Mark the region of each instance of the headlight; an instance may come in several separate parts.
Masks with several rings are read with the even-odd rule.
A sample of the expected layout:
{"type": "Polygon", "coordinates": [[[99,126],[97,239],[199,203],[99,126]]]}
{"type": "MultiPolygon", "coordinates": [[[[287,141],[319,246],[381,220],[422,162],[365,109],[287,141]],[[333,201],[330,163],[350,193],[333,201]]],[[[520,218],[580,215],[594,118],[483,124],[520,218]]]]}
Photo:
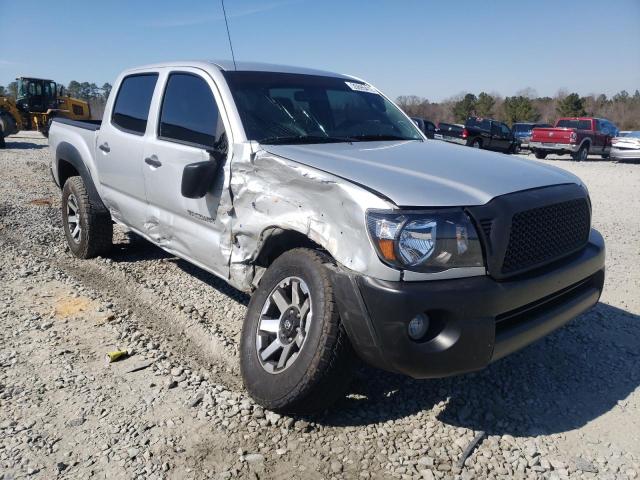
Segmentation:
{"type": "Polygon", "coordinates": [[[367,227],[377,253],[382,261],[393,267],[420,272],[435,272],[457,267],[471,267],[484,266],[482,252],[476,229],[462,209],[445,209],[430,211],[412,211],[402,212],[371,210],[367,211],[367,227]]]}

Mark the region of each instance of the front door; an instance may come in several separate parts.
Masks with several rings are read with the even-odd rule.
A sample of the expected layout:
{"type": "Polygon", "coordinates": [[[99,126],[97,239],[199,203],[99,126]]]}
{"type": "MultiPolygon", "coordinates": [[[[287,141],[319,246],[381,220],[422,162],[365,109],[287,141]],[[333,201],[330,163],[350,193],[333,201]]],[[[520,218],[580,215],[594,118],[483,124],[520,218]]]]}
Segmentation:
{"type": "Polygon", "coordinates": [[[149,137],[145,147],[143,169],[148,201],[148,217],[147,234],[160,246],[222,277],[227,277],[230,247],[230,233],[224,234],[224,219],[228,213],[220,204],[225,182],[225,169],[226,155],[220,156],[212,151],[226,150],[228,128],[219,107],[221,103],[216,86],[207,74],[197,69],[185,68],[165,73],[162,79],[164,91],[154,123],[156,127],[154,134],[149,137]],[[181,184],[184,167],[197,162],[210,161],[214,156],[219,163],[216,177],[204,198],[192,199],[181,195],[181,184]]]}
{"type": "Polygon", "coordinates": [[[112,110],[111,118],[104,120],[98,133],[95,157],[98,168],[103,200],[114,218],[140,231],[144,231],[145,218],[147,211],[146,196],[143,178],[143,155],[150,107],[159,73],[151,72],[127,76],[121,81],[112,110]]]}

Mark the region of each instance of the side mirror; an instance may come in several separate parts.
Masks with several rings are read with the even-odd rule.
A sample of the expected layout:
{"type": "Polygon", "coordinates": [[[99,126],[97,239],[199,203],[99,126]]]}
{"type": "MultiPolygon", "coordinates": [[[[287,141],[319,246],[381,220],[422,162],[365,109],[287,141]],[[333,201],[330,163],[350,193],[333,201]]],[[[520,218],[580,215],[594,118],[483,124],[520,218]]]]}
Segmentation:
{"type": "Polygon", "coordinates": [[[181,187],[181,195],[187,198],[196,199],[204,197],[214,182],[218,167],[218,160],[212,155],[211,159],[207,161],[199,162],[186,165],[183,172],[181,187]]]}

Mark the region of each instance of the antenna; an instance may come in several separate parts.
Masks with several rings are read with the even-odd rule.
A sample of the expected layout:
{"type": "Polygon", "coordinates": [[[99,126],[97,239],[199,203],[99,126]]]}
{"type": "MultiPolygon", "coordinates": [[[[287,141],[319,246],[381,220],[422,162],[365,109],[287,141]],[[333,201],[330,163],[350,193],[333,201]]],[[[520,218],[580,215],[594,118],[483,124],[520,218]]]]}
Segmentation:
{"type": "Polygon", "coordinates": [[[237,70],[237,67],[231,39],[228,22],[226,11],[224,3],[224,0],[221,0],[222,7],[226,26],[227,34],[231,52],[233,62],[234,66],[234,70],[238,71],[237,70]]]}

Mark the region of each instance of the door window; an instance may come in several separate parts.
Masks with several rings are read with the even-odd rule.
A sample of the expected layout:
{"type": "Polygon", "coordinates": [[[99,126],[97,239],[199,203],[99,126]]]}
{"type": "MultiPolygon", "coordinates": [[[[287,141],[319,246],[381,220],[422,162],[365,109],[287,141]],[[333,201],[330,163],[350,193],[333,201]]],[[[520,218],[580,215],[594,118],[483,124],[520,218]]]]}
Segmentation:
{"type": "Polygon", "coordinates": [[[216,102],[210,87],[203,78],[189,73],[172,73],[169,77],[162,102],[158,135],[161,139],[198,146],[215,147],[224,132],[224,128],[216,102]]]}
{"type": "Polygon", "coordinates": [[[145,133],[150,106],[158,76],[157,74],[141,74],[129,76],[124,78],[119,89],[113,109],[112,116],[112,124],[121,129],[130,133],[141,135],[145,133]]]}

